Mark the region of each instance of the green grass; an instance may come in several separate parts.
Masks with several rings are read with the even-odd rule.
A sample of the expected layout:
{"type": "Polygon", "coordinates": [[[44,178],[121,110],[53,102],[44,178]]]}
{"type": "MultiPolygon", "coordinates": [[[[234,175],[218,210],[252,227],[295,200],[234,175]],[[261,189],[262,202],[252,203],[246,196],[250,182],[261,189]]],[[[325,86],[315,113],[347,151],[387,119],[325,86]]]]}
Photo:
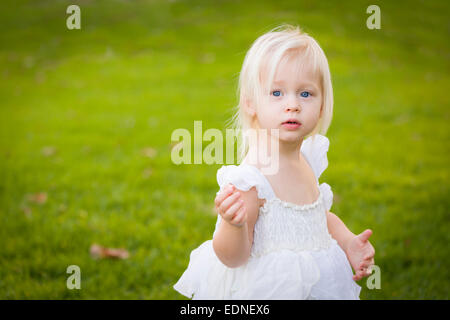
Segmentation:
{"type": "Polygon", "coordinates": [[[368,30],[365,24],[370,1],[349,2],[257,1],[43,1],[11,1],[0,10],[0,226],[0,299],[183,299],[172,287],[187,266],[190,251],[211,238],[216,218],[211,208],[217,191],[216,172],[220,165],[174,165],[170,159],[171,132],[178,127],[193,130],[193,120],[203,120],[203,128],[224,128],[236,100],[237,77],[247,49],[259,35],[282,23],[298,24],[319,41],[329,59],[335,94],[334,118],[328,134],[330,140],[329,167],[321,178],[332,186],[336,198],[332,209],[355,234],[369,228],[374,231],[371,241],[376,251],[375,262],[381,269],[381,290],[369,290],[365,284],[366,278],[358,282],[363,287],[360,299],[449,299],[449,264],[449,118],[450,56],[448,19],[450,7],[447,1],[380,2],[382,30],[368,30]],[[113,247],[125,247],[131,254],[127,260],[93,260],[88,253],[92,243],[113,247]],[[65,27],[66,7],[75,2],[81,6],[83,29],[70,31],[65,27]],[[73,263],[81,268],[81,290],[68,290],[66,268],[73,263]],[[45,191],[49,197],[44,204],[31,203],[27,195],[45,191]],[[145,157],[141,151],[149,146],[157,151],[154,157],[145,157]],[[54,153],[48,156],[43,153],[43,147],[53,147],[54,153]]]}

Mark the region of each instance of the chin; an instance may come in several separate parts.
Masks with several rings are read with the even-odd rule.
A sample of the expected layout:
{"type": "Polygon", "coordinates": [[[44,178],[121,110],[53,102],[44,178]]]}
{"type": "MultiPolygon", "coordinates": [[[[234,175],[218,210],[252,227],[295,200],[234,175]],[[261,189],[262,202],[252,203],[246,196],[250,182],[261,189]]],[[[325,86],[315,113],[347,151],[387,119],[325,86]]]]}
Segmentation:
{"type": "Polygon", "coordinates": [[[279,140],[281,141],[279,142],[290,143],[294,143],[299,142],[303,139],[303,135],[297,132],[298,133],[284,134],[280,135],[279,140]]]}

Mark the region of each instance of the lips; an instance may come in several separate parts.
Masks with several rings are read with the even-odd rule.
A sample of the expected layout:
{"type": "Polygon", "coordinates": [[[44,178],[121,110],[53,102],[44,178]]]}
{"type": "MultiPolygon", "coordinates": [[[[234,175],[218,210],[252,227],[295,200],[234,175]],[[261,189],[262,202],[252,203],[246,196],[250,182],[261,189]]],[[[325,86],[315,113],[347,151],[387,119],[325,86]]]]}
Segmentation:
{"type": "Polygon", "coordinates": [[[298,120],[294,119],[288,119],[288,120],[282,123],[283,124],[296,124],[300,125],[301,124],[298,120]]]}
{"type": "Polygon", "coordinates": [[[282,125],[285,129],[290,130],[294,130],[298,129],[301,125],[301,124],[298,120],[294,119],[288,119],[288,120],[282,123],[282,125]]]}

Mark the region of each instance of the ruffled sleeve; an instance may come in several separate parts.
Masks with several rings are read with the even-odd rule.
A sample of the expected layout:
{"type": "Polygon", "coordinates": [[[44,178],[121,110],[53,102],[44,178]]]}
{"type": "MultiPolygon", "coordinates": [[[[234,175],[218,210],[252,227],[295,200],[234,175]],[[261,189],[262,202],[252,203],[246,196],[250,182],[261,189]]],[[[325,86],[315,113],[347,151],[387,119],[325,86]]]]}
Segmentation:
{"type": "MultiPolygon", "coordinates": [[[[329,147],[329,142],[328,138],[319,134],[317,134],[304,140],[301,147],[301,151],[310,165],[317,179],[319,179],[320,176],[328,166],[327,154],[329,147]]],[[[325,204],[327,210],[330,210],[333,202],[333,194],[330,186],[326,183],[319,184],[319,188],[323,196],[325,204]]]]}
{"type": "Polygon", "coordinates": [[[327,154],[329,147],[329,142],[328,138],[322,135],[317,134],[308,138],[302,143],[301,150],[302,154],[306,157],[317,179],[318,179],[323,172],[328,166],[327,154]]]}
{"type": "Polygon", "coordinates": [[[333,201],[333,193],[330,186],[326,183],[323,183],[319,185],[320,190],[323,196],[324,201],[326,208],[329,211],[331,209],[333,201]]]}
{"type": "MultiPolygon", "coordinates": [[[[247,191],[253,187],[256,187],[258,198],[263,199],[270,199],[275,196],[267,180],[257,168],[251,165],[242,164],[238,166],[232,165],[222,166],[217,172],[217,181],[220,188],[217,193],[221,192],[228,184],[233,184],[238,190],[247,191]]],[[[219,214],[218,217],[213,237],[216,232],[221,219],[219,214]]]]}
{"type": "Polygon", "coordinates": [[[250,165],[242,164],[238,166],[234,165],[222,166],[217,172],[217,181],[220,188],[219,192],[223,190],[227,185],[231,183],[238,189],[243,191],[247,191],[255,186],[258,194],[258,198],[263,199],[269,199],[273,196],[270,187],[267,182],[265,178],[259,171],[256,167],[250,165]]]}

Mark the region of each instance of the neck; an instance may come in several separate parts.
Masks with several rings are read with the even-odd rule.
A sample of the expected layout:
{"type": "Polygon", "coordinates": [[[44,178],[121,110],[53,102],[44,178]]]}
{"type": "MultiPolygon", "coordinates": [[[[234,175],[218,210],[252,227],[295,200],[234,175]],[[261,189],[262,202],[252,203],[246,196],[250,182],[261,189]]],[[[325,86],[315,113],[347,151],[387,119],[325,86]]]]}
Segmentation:
{"type": "Polygon", "coordinates": [[[288,164],[298,164],[300,157],[300,152],[303,139],[301,139],[301,140],[293,142],[284,142],[280,141],[279,144],[279,159],[281,165],[283,163],[288,164]]]}
{"type": "MultiPolygon", "coordinates": [[[[254,165],[260,168],[264,167],[279,168],[288,168],[298,164],[300,160],[300,152],[303,139],[293,142],[287,142],[278,140],[278,137],[269,136],[268,138],[258,138],[256,143],[250,144],[248,152],[243,162],[254,165]]],[[[278,172],[278,168],[274,171],[278,172]]]]}

